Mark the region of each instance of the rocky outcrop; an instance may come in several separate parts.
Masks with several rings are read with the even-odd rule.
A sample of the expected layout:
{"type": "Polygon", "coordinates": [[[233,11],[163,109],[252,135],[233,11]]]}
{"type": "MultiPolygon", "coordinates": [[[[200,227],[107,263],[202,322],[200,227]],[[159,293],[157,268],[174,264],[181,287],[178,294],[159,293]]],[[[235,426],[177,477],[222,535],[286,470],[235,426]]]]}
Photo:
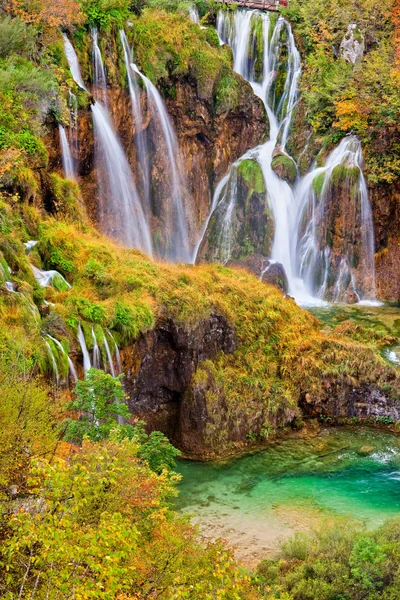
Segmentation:
{"type": "MultiPolygon", "coordinates": [[[[182,436],[186,435],[186,423],[189,418],[187,404],[182,402],[183,397],[191,385],[192,379],[200,362],[215,357],[219,352],[230,353],[236,348],[235,333],[224,317],[213,313],[208,319],[202,321],[192,329],[176,325],[171,319],[161,323],[156,329],[141,337],[135,346],[126,348],[121,353],[126,380],[125,388],[129,398],[128,405],[134,417],[144,419],[149,429],[162,431],[179,446],[182,447],[182,436]]],[[[195,406],[190,406],[190,414],[199,424],[207,419],[205,414],[193,415],[196,411],[195,406]]]]}
{"type": "Polygon", "coordinates": [[[324,418],[328,417],[333,420],[342,419],[340,418],[356,419],[361,421],[371,419],[389,418],[396,422],[400,419],[400,400],[391,398],[372,385],[363,385],[356,387],[346,384],[339,386],[331,386],[328,394],[324,398],[315,400],[309,394],[305,394],[300,404],[302,410],[305,417],[310,418],[324,418]]]}
{"type": "MultiPolygon", "coordinates": [[[[209,99],[202,99],[197,90],[196,83],[188,75],[164,85],[174,88],[174,98],[165,100],[174,125],[181,153],[180,166],[187,189],[182,191],[190,216],[190,235],[192,243],[196,240],[200,226],[207,217],[211,202],[211,192],[233,162],[250,148],[263,141],[269,132],[262,101],[253,94],[250,84],[240,79],[237,105],[224,112],[217,111],[209,99]]],[[[91,110],[89,105],[79,111],[78,145],[79,151],[79,183],[88,215],[93,222],[97,222],[98,212],[94,137],[91,110]]],[[[152,229],[162,235],[163,223],[159,221],[158,199],[165,199],[167,195],[163,159],[166,155],[165,143],[160,133],[160,129],[148,110],[146,94],[142,91],[141,100],[143,112],[143,132],[147,137],[152,183],[152,229]]],[[[130,100],[127,89],[115,85],[108,88],[109,108],[113,122],[140,187],[141,175],[139,171],[135,148],[135,136],[139,133],[135,129],[132,119],[130,100]]],[[[58,129],[52,128],[45,142],[49,150],[49,170],[62,173],[61,153],[58,129]]],[[[52,209],[50,197],[48,209],[52,209]]]]}

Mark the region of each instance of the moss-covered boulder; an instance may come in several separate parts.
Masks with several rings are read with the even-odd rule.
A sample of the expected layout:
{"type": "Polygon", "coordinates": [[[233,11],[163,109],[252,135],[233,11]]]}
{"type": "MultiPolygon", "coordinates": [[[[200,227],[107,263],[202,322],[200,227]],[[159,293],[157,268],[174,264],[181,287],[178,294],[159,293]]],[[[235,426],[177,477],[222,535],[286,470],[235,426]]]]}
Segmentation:
{"type": "Polygon", "coordinates": [[[295,163],[293,159],[287,155],[279,152],[274,155],[271,166],[277,175],[288,183],[293,184],[297,176],[297,168],[295,163]]]}
{"type": "Polygon", "coordinates": [[[268,195],[261,167],[256,160],[248,158],[233,166],[228,180],[221,194],[219,203],[210,220],[208,228],[198,255],[200,260],[226,263],[230,260],[242,259],[250,255],[258,254],[269,255],[271,250],[274,231],[273,217],[268,205],[268,195]]]}

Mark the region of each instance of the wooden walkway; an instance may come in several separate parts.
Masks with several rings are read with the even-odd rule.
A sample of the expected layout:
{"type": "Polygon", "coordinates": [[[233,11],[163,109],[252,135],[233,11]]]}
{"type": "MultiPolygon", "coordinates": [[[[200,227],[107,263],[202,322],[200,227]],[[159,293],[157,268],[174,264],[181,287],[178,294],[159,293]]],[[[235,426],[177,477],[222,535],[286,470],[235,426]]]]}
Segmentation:
{"type": "Polygon", "coordinates": [[[231,5],[232,4],[238,5],[241,7],[275,12],[279,11],[279,7],[288,5],[285,0],[281,0],[277,2],[270,0],[214,0],[218,2],[231,5]]]}

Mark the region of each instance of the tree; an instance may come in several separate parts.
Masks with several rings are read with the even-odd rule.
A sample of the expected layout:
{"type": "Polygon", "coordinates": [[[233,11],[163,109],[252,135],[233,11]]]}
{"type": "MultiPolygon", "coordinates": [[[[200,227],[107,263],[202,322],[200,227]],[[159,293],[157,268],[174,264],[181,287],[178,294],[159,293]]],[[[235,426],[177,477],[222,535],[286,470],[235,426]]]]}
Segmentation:
{"type": "MultiPolygon", "coordinates": [[[[100,370],[92,368],[88,372],[85,380],[77,381],[74,391],[76,398],[66,405],[67,410],[78,413],[78,419],[67,419],[65,437],[67,441],[82,443],[85,436],[94,441],[108,438],[112,429],[116,428],[118,417],[122,419],[128,419],[130,415],[125,402],[125,396],[122,384],[123,374],[115,377],[100,370]]],[[[119,429],[132,438],[133,432],[132,426],[120,424],[119,429]]]]}
{"type": "Polygon", "coordinates": [[[137,456],[140,446],[136,440],[122,439],[115,431],[108,440],[101,442],[85,441],[81,450],[67,460],[35,461],[31,474],[31,497],[11,518],[9,535],[0,542],[0,597],[28,599],[84,598],[132,600],[156,598],[160,600],[187,598],[194,600],[254,600],[258,597],[247,576],[238,570],[232,558],[232,554],[222,543],[202,545],[195,529],[167,507],[170,499],[176,493],[174,484],[178,478],[172,479],[165,474],[157,475],[137,456]]]}

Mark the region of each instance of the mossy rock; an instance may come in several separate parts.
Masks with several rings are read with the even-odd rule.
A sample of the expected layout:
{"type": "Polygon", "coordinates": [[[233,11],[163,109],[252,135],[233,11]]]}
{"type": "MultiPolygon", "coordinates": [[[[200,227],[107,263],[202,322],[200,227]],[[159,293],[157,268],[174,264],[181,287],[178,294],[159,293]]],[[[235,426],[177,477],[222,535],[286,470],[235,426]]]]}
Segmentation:
{"type": "Polygon", "coordinates": [[[317,196],[320,196],[324,185],[325,179],[325,173],[320,173],[320,174],[316,176],[313,180],[312,185],[313,190],[317,196]]]}
{"type": "Polygon", "coordinates": [[[273,159],[271,166],[274,171],[281,179],[285,180],[288,184],[293,184],[297,176],[297,170],[295,162],[289,156],[282,154],[277,154],[273,159]]]}
{"type": "Polygon", "coordinates": [[[360,176],[360,171],[357,166],[353,166],[349,167],[345,165],[337,165],[332,171],[330,180],[333,185],[338,185],[343,182],[347,182],[350,181],[354,182],[358,180],[360,176]]]}
{"type": "Polygon", "coordinates": [[[263,194],[266,192],[266,188],[263,173],[261,168],[258,162],[254,160],[250,159],[245,160],[241,161],[238,167],[238,176],[242,178],[242,179],[248,187],[248,188],[258,194],[263,194]]]}

